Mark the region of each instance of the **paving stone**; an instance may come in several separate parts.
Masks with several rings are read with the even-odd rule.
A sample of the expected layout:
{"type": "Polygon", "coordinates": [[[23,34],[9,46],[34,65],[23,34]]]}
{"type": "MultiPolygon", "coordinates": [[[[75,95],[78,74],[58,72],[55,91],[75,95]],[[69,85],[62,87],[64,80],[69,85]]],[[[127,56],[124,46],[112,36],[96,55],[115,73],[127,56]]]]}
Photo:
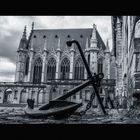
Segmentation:
{"type": "Polygon", "coordinates": [[[7,107],[9,108],[0,108],[0,124],[140,124],[140,110],[131,110],[115,109],[107,110],[108,114],[107,116],[104,116],[99,109],[94,109],[89,111],[84,115],[83,116],[71,115],[70,118],[61,120],[54,120],[53,117],[51,117],[47,119],[32,119],[25,116],[24,112],[24,108],[11,108],[7,107]]]}

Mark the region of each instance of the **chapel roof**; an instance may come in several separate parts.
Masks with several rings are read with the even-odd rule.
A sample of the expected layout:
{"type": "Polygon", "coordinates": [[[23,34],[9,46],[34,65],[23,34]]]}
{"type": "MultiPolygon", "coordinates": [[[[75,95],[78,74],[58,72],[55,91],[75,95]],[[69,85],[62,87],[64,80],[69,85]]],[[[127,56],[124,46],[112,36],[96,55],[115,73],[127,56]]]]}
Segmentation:
{"type": "MultiPolygon", "coordinates": [[[[67,47],[66,45],[66,41],[69,40],[74,39],[78,41],[81,45],[82,49],[85,49],[87,37],[90,40],[92,33],[93,28],[82,28],[80,29],[34,29],[32,33],[31,40],[33,39],[33,45],[34,51],[38,51],[40,47],[41,50],[45,49],[44,48],[44,40],[47,39],[46,47],[48,51],[49,50],[54,49],[55,51],[58,47],[58,41],[60,38],[60,47],[62,51],[67,47]]],[[[104,51],[106,47],[97,30],[96,29],[97,43],[98,41],[97,45],[99,48],[102,47],[104,51]]],[[[76,50],[76,47],[75,48],[76,50]]]]}

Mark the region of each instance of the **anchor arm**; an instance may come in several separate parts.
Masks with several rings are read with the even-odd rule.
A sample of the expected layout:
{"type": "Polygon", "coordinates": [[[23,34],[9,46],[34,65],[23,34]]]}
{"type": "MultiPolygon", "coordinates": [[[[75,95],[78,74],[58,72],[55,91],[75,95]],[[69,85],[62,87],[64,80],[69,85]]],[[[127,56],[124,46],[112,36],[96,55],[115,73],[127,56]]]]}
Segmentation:
{"type": "Polygon", "coordinates": [[[66,94],[61,96],[54,99],[52,100],[60,100],[65,99],[75,94],[75,93],[88,86],[94,81],[90,79],[91,80],[88,80],[85,82],[79,85],[73,89],[69,90],[66,94]]]}
{"type": "Polygon", "coordinates": [[[70,90],[64,95],[62,95],[58,97],[57,97],[54,99],[52,100],[63,100],[73,95],[77,92],[90,85],[93,83],[95,83],[97,87],[98,85],[99,87],[98,82],[100,82],[100,81],[103,77],[103,75],[101,74],[97,74],[99,75],[92,76],[92,79],[90,79],[81,84],[70,90]]]}

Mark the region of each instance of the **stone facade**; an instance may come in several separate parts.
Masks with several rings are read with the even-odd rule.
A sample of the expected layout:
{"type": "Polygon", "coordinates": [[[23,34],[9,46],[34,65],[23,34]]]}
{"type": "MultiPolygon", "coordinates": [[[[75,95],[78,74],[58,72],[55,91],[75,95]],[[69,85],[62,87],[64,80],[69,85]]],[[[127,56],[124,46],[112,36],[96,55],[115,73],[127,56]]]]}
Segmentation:
{"type": "Polygon", "coordinates": [[[119,95],[120,97],[120,104],[122,104],[122,100],[126,97],[130,98],[130,102],[129,102],[132,106],[133,102],[133,98],[132,98],[134,93],[139,93],[140,89],[140,83],[139,64],[139,45],[140,39],[139,16],[112,16],[112,20],[113,40],[113,46],[116,63],[117,69],[116,68],[117,73],[116,84],[116,95],[119,95]]]}
{"type": "MultiPolygon", "coordinates": [[[[6,96],[6,102],[10,98],[10,103],[26,103],[27,98],[34,98],[36,104],[40,104],[48,102],[52,99],[65,93],[69,90],[73,88],[80,83],[88,78],[88,76],[77,48],[74,44],[70,49],[66,44],[66,40],[76,39],[80,44],[82,48],[85,55],[87,61],[93,74],[95,73],[104,72],[104,79],[111,79],[110,71],[111,72],[110,64],[112,63],[112,57],[109,48],[108,43],[105,45],[97,30],[95,23],[92,28],[82,29],[45,29],[41,30],[34,29],[34,24],[32,24],[32,30],[27,40],[26,33],[26,27],[25,27],[17,52],[17,57],[15,77],[15,85],[17,84],[16,88],[12,89],[11,94],[7,94],[12,98],[6,96]],[[19,84],[22,84],[22,87],[19,87],[19,84]],[[16,98],[18,100],[13,100],[16,98]]],[[[69,100],[77,102],[87,102],[89,99],[93,88],[89,86],[82,90],[78,93],[69,98],[69,100]]],[[[102,86],[100,90],[100,94],[105,106],[106,98],[105,98],[107,86],[102,86]]],[[[93,104],[97,107],[98,103],[96,97],[93,104]]],[[[6,88],[1,91],[1,95],[5,96],[5,92],[6,88]]],[[[5,102],[2,97],[0,103],[5,102]]]]}

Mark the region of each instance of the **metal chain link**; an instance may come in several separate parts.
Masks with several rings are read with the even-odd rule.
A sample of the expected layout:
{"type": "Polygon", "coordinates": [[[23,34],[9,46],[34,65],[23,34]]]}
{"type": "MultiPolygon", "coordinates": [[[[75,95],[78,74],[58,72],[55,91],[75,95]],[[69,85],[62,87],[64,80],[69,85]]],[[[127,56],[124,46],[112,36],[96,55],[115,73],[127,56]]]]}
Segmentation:
{"type": "MultiPolygon", "coordinates": [[[[87,111],[88,110],[91,108],[93,100],[95,97],[95,91],[92,91],[94,92],[90,95],[90,99],[87,105],[86,104],[86,109],[85,110],[80,112],[80,114],[79,112],[80,116],[85,115],[85,114],[87,111]]],[[[95,86],[100,87],[100,83],[103,78],[103,74],[101,73],[100,72],[97,76],[96,74],[97,73],[93,74],[96,76],[96,81],[95,79],[96,83],[95,81],[95,86]],[[100,76],[102,77],[99,77],[100,76]]]]}
{"type": "Polygon", "coordinates": [[[95,92],[93,91],[94,92],[90,95],[90,99],[87,105],[86,104],[86,109],[85,110],[80,112],[80,114],[79,112],[80,116],[85,115],[85,114],[87,111],[88,110],[91,108],[93,100],[95,97],[95,92]]]}

